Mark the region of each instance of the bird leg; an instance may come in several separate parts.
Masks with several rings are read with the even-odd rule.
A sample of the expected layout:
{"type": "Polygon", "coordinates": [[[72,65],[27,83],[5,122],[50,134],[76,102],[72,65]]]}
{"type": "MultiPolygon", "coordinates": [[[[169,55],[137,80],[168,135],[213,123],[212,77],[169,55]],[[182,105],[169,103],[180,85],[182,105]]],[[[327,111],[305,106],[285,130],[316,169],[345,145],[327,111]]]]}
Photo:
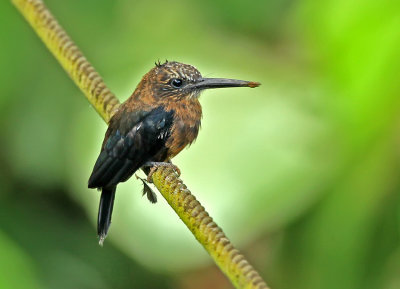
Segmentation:
{"type": "Polygon", "coordinates": [[[170,162],[147,162],[142,166],[145,167],[151,167],[147,177],[147,181],[150,183],[152,183],[152,179],[151,178],[157,168],[162,166],[172,168],[178,175],[179,177],[181,174],[180,169],[176,166],[170,162]]]}

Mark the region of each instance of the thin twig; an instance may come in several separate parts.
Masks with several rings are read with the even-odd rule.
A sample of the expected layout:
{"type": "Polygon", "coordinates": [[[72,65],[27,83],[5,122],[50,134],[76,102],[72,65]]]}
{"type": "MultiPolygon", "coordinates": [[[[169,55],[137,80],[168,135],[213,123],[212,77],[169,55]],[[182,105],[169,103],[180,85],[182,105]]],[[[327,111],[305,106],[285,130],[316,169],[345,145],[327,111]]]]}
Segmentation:
{"type": "MultiPolygon", "coordinates": [[[[257,289],[264,289],[268,288],[265,282],[244,257],[233,245],[179,178],[170,168],[159,167],[152,176],[153,182],[163,196],[196,238],[203,246],[236,288],[257,289]]],[[[61,27],[41,0],[11,0],[14,4],[67,72],[73,80],[83,92],[89,101],[104,120],[108,122],[119,105],[119,101],[107,87],[102,79],[61,27]]]]}

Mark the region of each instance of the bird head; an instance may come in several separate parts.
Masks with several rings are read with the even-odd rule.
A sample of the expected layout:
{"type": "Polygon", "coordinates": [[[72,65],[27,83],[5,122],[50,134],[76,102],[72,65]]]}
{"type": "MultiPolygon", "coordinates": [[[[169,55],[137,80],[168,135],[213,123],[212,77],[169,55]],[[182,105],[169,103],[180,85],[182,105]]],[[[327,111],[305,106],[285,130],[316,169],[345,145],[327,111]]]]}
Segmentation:
{"type": "Polygon", "coordinates": [[[167,61],[162,64],[158,62],[155,67],[148,72],[143,78],[138,88],[141,89],[150,89],[153,97],[165,99],[167,98],[179,100],[184,99],[197,99],[202,91],[206,89],[216,88],[237,87],[256,87],[260,85],[260,83],[233,79],[215,78],[203,78],[201,74],[194,66],[173,61],[171,62],[167,61]]]}

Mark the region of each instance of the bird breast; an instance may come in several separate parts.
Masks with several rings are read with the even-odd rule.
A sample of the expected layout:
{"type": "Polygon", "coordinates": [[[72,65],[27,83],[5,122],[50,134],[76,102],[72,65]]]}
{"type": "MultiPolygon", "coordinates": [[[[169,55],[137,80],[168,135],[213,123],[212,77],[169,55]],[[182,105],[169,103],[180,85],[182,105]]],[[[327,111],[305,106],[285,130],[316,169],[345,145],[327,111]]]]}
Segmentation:
{"type": "Polygon", "coordinates": [[[176,104],[172,107],[168,107],[167,111],[170,109],[174,110],[174,120],[173,125],[171,129],[171,134],[166,144],[168,151],[168,158],[171,159],[187,146],[194,142],[197,137],[200,128],[201,122],[202,113],[200,104],[197,99],[194,101],[187,101],[176,104]]]}

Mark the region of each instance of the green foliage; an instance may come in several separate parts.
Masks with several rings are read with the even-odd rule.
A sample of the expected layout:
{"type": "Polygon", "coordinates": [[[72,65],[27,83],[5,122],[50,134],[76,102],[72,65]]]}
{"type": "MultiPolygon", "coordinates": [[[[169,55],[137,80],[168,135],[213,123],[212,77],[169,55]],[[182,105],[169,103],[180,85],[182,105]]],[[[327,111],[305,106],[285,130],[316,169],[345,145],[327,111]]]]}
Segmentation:
{"type": "Polygon", "coordinates": [[[32,261],[19,246],[14,243],[10,240],[4,234],[0,232],[0,247],[2,250],[2,257],[0,260],[0,269],[3,273],[0,277],[0,288],[13,288],[17,289],[24,288],[40,288],[37,276],[34,271],[34,266],[32,261]]]}

